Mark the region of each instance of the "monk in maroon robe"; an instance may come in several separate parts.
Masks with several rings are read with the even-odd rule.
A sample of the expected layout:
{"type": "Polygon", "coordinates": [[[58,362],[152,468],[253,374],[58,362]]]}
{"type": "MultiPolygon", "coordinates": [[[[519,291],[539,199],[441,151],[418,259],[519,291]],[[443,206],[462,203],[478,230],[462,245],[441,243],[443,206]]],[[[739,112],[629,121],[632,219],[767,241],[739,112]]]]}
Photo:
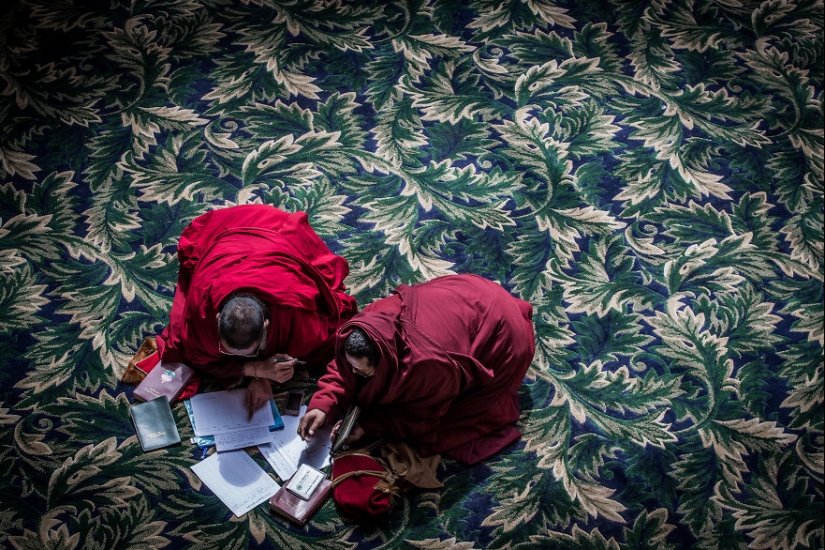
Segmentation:
{"type": "Polygon", "coordinates": [[[253,412],[272,397],[271,381],[284,382],[291,377],[298,361],[320,366],[332,359],[335,332],[342,323],[357,312],[356,300],[345,292],[344,280],[348,273],[348,264],[343,258],[332,253],[310,226],[307,215],[302,212],[290,214],[268,205],[245,205],[210,211],[193,220],[182,232],[178,252],[180,264],[179,278],[168,325],[157,339],[160,358],[166,361],[184,361],[198,371],[219,378],[228,387],[236,386],[248,378],[247,404],[253,412]],[[236,296],[245,296],[261,307],[266,317],[261,334],[250,349],[236,349],[218,334],[218,316],[227,301],[236,296]]]}
{"type": "Polygon", "coordinates": [[[535,345],[531,304],[514,297],[497,284],[474,275],[446,276],[415,286],[401,285],[392,296],[373,303],[341,327],[336,339],[335,361],[330,364],[299,425],[299,434],[308,441],[316,430],[355,404],[362,408],[353,440],[365,435],[399,439],[417,448],[423,456],[444,454],[469,464],[484,460],[519,438],[521,434],[515,425],[520,413],[518,390],[534,355],[535,345]],[[378,353],[348,352],[350,334],[360,329],[378,353]]]}

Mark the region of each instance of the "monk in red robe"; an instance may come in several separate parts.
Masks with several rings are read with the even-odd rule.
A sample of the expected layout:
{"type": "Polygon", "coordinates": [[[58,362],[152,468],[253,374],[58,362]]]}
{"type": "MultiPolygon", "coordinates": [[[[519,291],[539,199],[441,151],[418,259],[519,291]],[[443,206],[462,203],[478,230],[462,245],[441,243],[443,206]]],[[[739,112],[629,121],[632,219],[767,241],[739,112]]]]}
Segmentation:
{"type": "Polygon", "coordinates": [[[251,412],[263,406],[272,396],[271,382],[283,382],[291,378],[298,362],[322,366],[332,358],[335,332],[342,323],[357,312],[356,300],[345,292],[344,280],[348,273],[347,261],[332,253],[311,227],[305,212],[288,213],[267,205],[244,205],[210,211],[193,220],[182,232],[178,250],[180,270],[169,323],[157,340],[160,359],[167,361],[185,361],[197,371],[219,378],[228,387],[233,387],[248,379],[247,404],[251,412]]]}
{"type": "Polygon", "coordinates": [[[454,275],[411,286],[401,285],[392,296],[373,303],[342,326],[336,338],[335,358],[319,382],[319,389],[313,396],[298,428],[301,437],[308,441],[316,430],[355,404],[363,410],[349,440],[354,441],[364,435],[399,439],[418,449],[422,456],[444,454],[471,465],[491,456],[521,436],[515,424],[520,414],[518,391],[535,352],[531,304],[514,297],[497,284],[474,275],[454,275]]]}

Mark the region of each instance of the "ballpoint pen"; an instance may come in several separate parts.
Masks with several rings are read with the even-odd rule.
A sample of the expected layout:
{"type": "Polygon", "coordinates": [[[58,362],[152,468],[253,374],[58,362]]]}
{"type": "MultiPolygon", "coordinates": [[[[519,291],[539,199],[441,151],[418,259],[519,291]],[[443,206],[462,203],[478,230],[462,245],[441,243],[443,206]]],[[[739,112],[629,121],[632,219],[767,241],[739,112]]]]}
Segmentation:
{"type": "MultiPolygon", "coordinates": [[[[273,362],[273,364],[284,362],[292,361],[294,359],[285,359],[275,358],[273,362]]],[[[295,364],[298,365],[305,365],[306,363],[305,361],[301,360],[296,360],[295,364]]]]}

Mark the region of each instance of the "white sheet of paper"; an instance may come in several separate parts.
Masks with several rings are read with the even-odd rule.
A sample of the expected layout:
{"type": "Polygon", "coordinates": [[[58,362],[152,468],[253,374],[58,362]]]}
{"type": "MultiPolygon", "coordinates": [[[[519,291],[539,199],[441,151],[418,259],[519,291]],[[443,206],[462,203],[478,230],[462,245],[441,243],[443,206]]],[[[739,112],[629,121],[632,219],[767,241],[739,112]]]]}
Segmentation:
{"type": "Polygon", "coordinates": [[[281,480],[287,480],[294,474],[297,468],[294,464],[280,453],[275,443],[258,444],[259,450],[281,480]]]}
{"type": "Polygon", "coordinates": [[[235,515],[239,517],[269,499],[279,490],[280,486],[243,450],[216,453],[191,467],[198,476],[235,515]]]}
{"type": "Polygon", "coordinates": [[[274,416],[269,405],[260,408],[254,412],[252,419],[249,419],[248,411],[245,404],[245,389],[237,389],[197,394],[190,399],[195,423],[195,431],[197,436],[215,436],[240,429],[247,429],[259,427],[268,427],[274,424],[274,416]]]}
{"type": "Polygon", "coordinates": [[[269,443],[273,438],[268,427],[262,426],[253,428],[237,430],[225,433],[214,435],[217,452],[221,452],[241,449],[255,445],[269,443]]]}
{"type": "Polygon", "coordinates": [[[265,445],[257,445],[260,452],[282,480],[287,480],[295,473],[300,465],[305,463],[318,469],[322,469],[330,464],[329,454],[331,447],[329,437],[333,426],[329,425],[316,431],[311,442],[305,442],[297,435],[297,428],[300,418],[306,411],[306,406],[302,406],[300,416],[282,416],[285,426],[283,430],[272,432],[273,442],[265,445]]]}

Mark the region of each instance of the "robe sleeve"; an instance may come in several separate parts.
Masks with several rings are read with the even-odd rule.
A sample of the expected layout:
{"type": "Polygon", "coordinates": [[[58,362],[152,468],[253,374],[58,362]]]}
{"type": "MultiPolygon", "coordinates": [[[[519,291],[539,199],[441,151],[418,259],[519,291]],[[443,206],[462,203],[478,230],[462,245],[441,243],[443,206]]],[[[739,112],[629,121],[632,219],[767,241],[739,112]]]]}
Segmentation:
{"type": "Polygon", "coordinates": [[[321,378],[318,383],[319,388],[313,395],[308,405],[307,410],[318,409],[325,412],[328,423],[339,417],[349,408],[352,403],[352,395],[354,395],[354,388],[349,388],[340,375],[336,366],[335,361],[331,361],[327,367],[327,371],[321,378]]]}

